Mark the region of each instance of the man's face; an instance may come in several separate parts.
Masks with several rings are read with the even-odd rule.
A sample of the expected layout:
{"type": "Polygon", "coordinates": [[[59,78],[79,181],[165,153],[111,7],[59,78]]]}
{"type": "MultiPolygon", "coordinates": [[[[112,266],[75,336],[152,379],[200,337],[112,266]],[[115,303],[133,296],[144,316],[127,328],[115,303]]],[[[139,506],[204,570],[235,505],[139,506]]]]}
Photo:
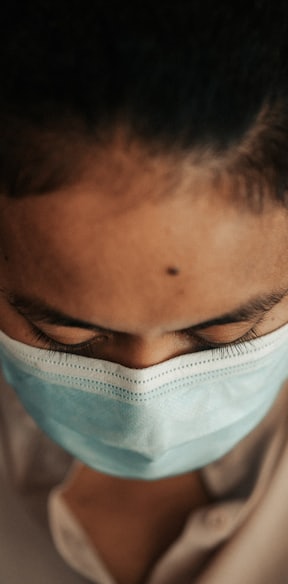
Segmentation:
{"type": "Polygon", "coordinates": [[[10,337],[31,345],[76,353],[117,362],[133,368],[147,367],[179,355],[265,334],[288,322],[288,214],[282,208],[267,204],[261,215],[235,204],[228,179],[219,186],[213,186],[209,173],[196,168],[187,162],[166,157],[150,159],[136,146],[127,150],[120,142],[90,158],[89,170],[75,186],[51,194],[14,200],[0,196],[0,328],[10,337]]]}

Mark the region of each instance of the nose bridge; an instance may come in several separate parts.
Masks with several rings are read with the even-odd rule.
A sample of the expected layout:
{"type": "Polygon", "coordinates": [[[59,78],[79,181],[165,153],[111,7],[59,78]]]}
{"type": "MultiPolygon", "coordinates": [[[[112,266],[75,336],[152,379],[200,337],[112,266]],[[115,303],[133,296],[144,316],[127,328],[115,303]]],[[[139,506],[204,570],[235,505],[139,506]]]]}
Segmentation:
{"type": "Polygon", "coordinates": [[[131,338],[122,346],[119,357],[116,360],[123,365],[128,367],[137,369],[150,367],[188,352],[189,350],[185,342],[181,343],[176,341],[175,336],[171,335],[167,335],[151,339],[131,338]]]}

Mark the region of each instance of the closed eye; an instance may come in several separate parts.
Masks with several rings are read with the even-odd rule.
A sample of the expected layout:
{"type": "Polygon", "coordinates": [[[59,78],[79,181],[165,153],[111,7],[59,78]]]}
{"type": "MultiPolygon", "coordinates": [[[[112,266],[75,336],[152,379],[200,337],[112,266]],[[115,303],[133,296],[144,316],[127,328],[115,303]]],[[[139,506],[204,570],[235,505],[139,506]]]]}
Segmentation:
{"type": "Polygon", "coordinates": [[[45,333],[40,329],[31,323],[30,322],[31,331],[36,342],[40,342],[43,347],[48,350],[55,352],[59,352],[72,353],[81,355],[85,349],[86,356],[90,356],[86,353],[97,343],[102,343],[108,341],[109,335],[102,334],[98,334],[87,340],[83,341],[79,343],[63,343],[52,338],[45,333]]]}
{"type": "MultiPolygon", "coordinates": [[[[207,350],[215,348],[220,348],[232,346],[236,345],[240,345],[243,343],[251,341],[259,336],[256,329],[255,323],[250,329],[240,336],[235,338],[231,340],[220,341],[214,340],[210,337],[208,338],[192,330],[189,333],[189,328],[183,332],[190,338],[193,337],[199,345],[201,350],[207,350]]],[[[258,325],[260,321],[256,324],[258,325]]]]}
{"type": "MultiPolygon", "coordinates": [[[[50,337],[36,326],[32,324],[32,333],[36,342],[40,342],[43,348],[53,352],[60,352],[81,355],[87,357],[95,358],[95,354],[93,351],[97,343],[105,343],[110,339],[110,335],[100,334],[95,335],[93,338],[79,343],[70,344],[60,342],[50,337]]],[[[196,352],[214,349],[221,349],[226,350],[232,347],[237,347],[237,352],[241,351],[241,345],[258,337],[255,327],[253,327],[243,335],[232,341],[226,342],[221,342],[209,340],[196,334],[193,330],[193,337],[197,342],[196,352]]],[[[187,331],[183,332],[191,338],[192,334],[187,331]]]]}

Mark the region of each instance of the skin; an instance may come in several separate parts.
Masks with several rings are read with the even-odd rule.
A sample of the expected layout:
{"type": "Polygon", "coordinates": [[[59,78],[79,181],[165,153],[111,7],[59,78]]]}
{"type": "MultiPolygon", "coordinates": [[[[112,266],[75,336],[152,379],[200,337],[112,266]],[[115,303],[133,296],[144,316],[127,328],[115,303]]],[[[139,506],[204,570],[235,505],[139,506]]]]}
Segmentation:
{"type": "MultiPolygon", "coordinates": [[[[288,215],[286,210],[267,200],[261,213],[254,213],[246,204],[236,204],[231,181],[226,177],[215,186],[208,166],[196,167],[188,157],[148,156],[139,143],[128,146],[120,140],[90,154],[85,171],[76,185],[45,195],[14,200],[0,195],[0,275],[2,292],[0,296],[0,327],[10,337],[37,347],[47,347],[47,343],[35,337],[28,319],[9,302],[9,294],[14,293],[38,299],[74,318],[110,330],[103,333],[80,327],[65,327],[33,319],[32,324],[57,342],[71,345],[84,344],[81,348],[71,346],[71,352],[117,362],[132,368],[148,367],[185,353],[204,350],[210,346],[234,342],[254,328],[254,334],[264,335],[288,323],[288,298],[285,294],[270,310],[249,320],[205,327],[190,336],[183,330],[229,313],[254,298],[278,290],[288,290],[288,215]]],[[[108,486],[114,498],[112,518],[110,504],[101,508],[103,522],[97,519],[93,541],[120,582],[135,584],[141,581],[158,557],[180,531],[190,510],[205,500],[196,473],[174,479],[143,484],[139,481],[123,481],[95,473],[84,478],[104,501],[108,486]],[[110,544],[115,515],[118,526],[123,524],[126,536],[110,544]],[[127,507],[116,510],[120,483],[125,490],[127,507]],[[130,538],[124,522],[130,515],[139,518],[130,538]],[[160,496],[164,506],[157,520],[153,509],[160,496]],[[134,566],[124,561],[127,556],[136,558],[134,566]],[[164,505],[163,491],[168,502],[164,505]]],[[[65,495],[73,508],[73,495],[65,495]]],[[[93,515],[90,502],[88,516],[93,515]]]]}
{"type": "Polygon", "coordinates": [[[26,318],[10,305],[6,294],[14,292],[39,299],[75,318],[110,329],[112,333],[103,334],[81,328],[71,328],[33,321],[45,334],[59,342],[69,344],[88,343],[81,352],[89,356],[111,360],[133,368],[147,367],[182,354],[206,348],[211,343],[228,343],[242,337],[253,325],[257,334],[263,335],[285,324],[288,319],[288,301],[286,296],[257,324],[258,319],[205,328],[191,338],[181,330],[228,313],[255,297],[275,290],[288,288],[287,257],[288,222],[287,211],[267,201],[261,214],[253,213],[247,206],[237,207],[228,179],[221,184],[221,189],[213,187],[209,172],[204,168],[196,168],[185,159],[177,160],[171,173],[171,161],[164,156],[149,160],[140,146],[128,148],[116,142],[95,157],[77,185],[50,194],[13,200],[2,195],[0,199],[0,223],[1,241],[0,272],[2,293],[0,297],[0,327],[6,334],[25,343],[41,347],[47,344],[36,339],[26,318]]]}

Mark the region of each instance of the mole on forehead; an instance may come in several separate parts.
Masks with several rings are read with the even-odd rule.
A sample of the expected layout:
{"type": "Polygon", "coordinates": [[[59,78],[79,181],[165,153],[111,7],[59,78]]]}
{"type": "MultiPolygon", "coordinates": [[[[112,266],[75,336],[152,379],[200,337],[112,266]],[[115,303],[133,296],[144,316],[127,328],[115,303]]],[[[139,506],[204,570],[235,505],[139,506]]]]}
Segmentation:
{"type": "Polygon", "coordinates": [[[166,273],[171,276],[175,276],[179,274],[180,273],[180,269],[178,267],[174,266],[168,266],[166,269],[166,273]]]}

